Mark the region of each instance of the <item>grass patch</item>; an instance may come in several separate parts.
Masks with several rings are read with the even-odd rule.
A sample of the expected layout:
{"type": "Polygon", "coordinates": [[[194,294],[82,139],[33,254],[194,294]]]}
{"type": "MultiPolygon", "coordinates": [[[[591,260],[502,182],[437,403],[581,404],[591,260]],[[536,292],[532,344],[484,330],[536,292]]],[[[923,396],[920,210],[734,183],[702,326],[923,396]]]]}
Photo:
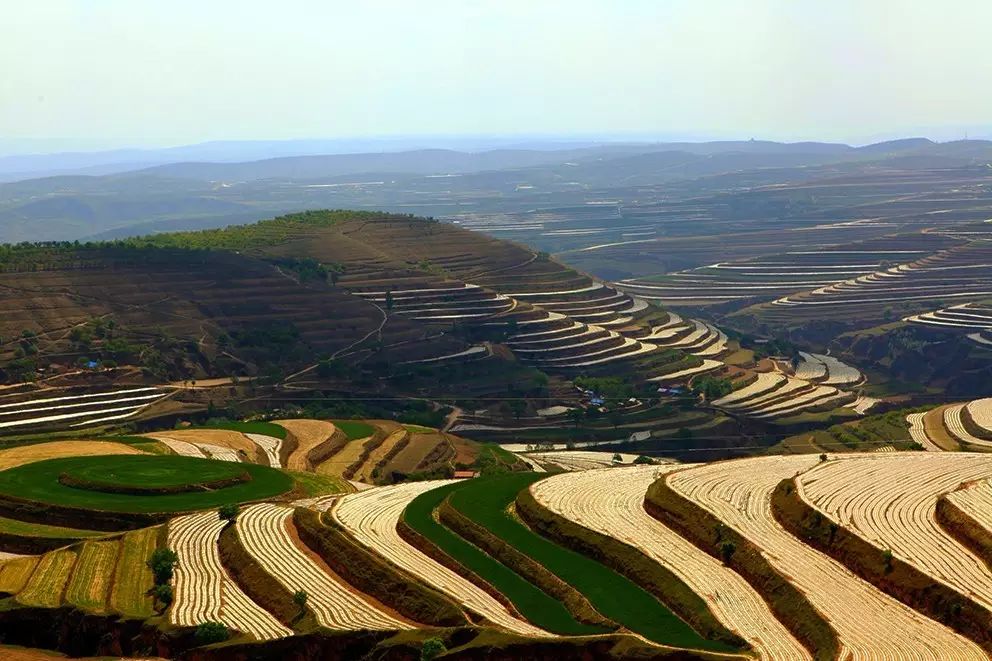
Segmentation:
{"type": "Polygon", "coordinates": [[[375,428],[366,422],[353,420],[332,420],[332,423],[348,437],[348,441],[371,436],[375,433],[375,428]]]}
{"type": "Polygon", "coordinates": [[[68,471],[85,470],[106,476],[115,475],[116,479],[130,484],[144,480],[173,484],[179,478],[191,483],[200,480],[200,475],[215,475],[217,471],[230,469],[226,463],[196,458],[175,456],[106,455],[98,456],[57,458],[27,464],[0,472],[0,494],[17,499],[65,507],[115,512],[151,513],[192,511],[228,504],[269,498],[286,492],[293,487],[292,478],[282,471],[252,464],[232,464],[238,472],[246,471],[251,479],[218,490],[144,495],[113,493],[77,488],[60,483],[59,477],[68,471]]]}
{"type": "Polygon", "coordinates": [[[595,609],[604,616],[655,642],[682,647],[729,651],[734,649],[722,643],[706,640],[649,593],[625,577],[593,559],[555,544],[525,526],[507,511],[519,492],[545,476],[532,473],[515,473],[489,478],[482,478],[466,482],[452,493],[450,503],[461,513],[536,561],[584,595],[595,609]]]}
{"type": "Polygon", "coordinates": [[[450,493],[465,483],[456,483],[428,491],[414,499],[406,508],[403,515],[406,524],[438,547],[452,558],[490,584],[508,599],[527,621],[553,632],[574,635],[587,635],[601,632],[601,628],[584,625],[576,621],[559,601],[549,596],[508,568],[449,530],[433,518],[433,512],[450,493]]]}

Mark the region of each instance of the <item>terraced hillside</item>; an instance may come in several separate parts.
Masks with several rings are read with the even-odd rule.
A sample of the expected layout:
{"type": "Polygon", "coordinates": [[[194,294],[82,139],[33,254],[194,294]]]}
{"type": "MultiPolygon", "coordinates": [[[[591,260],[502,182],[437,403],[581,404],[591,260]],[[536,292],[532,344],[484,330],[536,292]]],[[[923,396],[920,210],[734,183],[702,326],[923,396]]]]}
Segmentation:
{"type": "MultiPolygon", "coordinates": [[[[370,653],[383,638],[363,641],[361,631],[401,632],[413,650],[436,635],[450,648],[483,646],[526,657],[539,649],[610,649],[617,658],[641,658],[678,648],[686,659],[740,658],[741,652],[764,659],[989,658],[992,644],[985,626],[990,600],[981,587],[991,581],[992,537],[983,509],[992,475],[992,455],[966,452],[887,452],[762,457],[705,464],[618,465],[602,452],[540,452],[523,455],[542,472],[495,474],[467,480],[429,480],[366,488],[351,494],[342,480],[293,501],[300,490],[243,504],[234,513],[214,507],[168,513],[154,525],[64,541],[42,553],[0,559],[0,591],[9,596],[2,617],[5,625],[39,609],[62,608],[100,618],[123,612],[147,624],[160,653],[169,656],[203,644],[192,634],[209,622],[235,645],[277,650],[324,644],[331,631],[370,653]],[[178,561],[165,582],[146,562],[157,549],[172,549],[178,561]],[[158,626],[189,636],[154,634],[158,626]]],[[[62,470],[87,494],[76,499],[123,503],[128,498],[154,498],[161,506],[192,482],[207,484],[259,463],[342,444],[338,427],[325,421],[287,420],[284,436],[226,430],[202,430],[202,438],[240,454],[211,460],[151,455],[84,456],[98,448],[73,440],[53,461],[77,460],[80,466],[62,470]],[[125,473],[104,468],[107,458],[135,464],[125,473]],[[132,459],[161,463],[149,474],[132,459]],[[177,471],[169,464],[177,460],[200,464],[177,471]],[[244,442],[263,440],[251,453],[244,442]]],[[[80,651],[147,654],[147,642],[102,636],[75,642],[80,651]]],[[[22,469],[49,465],[52,450],[39,447],[36,460],[0,472],[0,489],[22,469]]],[[[341,425],[350,444],[381,422],[341,425]]],[[[969,404],[968,425],[984,428],[986,402],[969,404]]],[[[31,627],[21,624],[12,640],[28,639],[31,627]]],[[[194,429],[183,442],[197,448],[194,429]]]]}

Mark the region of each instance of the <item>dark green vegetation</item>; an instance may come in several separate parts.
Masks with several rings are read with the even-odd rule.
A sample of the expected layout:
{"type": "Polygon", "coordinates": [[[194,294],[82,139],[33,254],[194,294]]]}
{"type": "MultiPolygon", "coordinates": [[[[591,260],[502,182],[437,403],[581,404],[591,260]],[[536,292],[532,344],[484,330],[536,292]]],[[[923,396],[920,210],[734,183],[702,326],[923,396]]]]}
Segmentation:
{"type": "Polygon", "coordinates": [[[118,463],[114,462],[79,460],[68,462],[59,476],[59,483],[79,489],[121,494],[150,495],[169,493],[210,491],[252,479],[238,463],[222,462],[199,463],[192,465],[185,462],[178,463],[142,457],[138,460],[118,463]]]}
{"type": "Polygon", "coordinates": [[[767,602],[771,610],[783,624],[813,655],[817,661],[833,661],[841,648],[837,635],[829,623],[798,589],[766,560],[757,546],[698,505],[683,497],[668,486],[665,478],[660,478],[650,486],[645,497],[644,505],[647,512],[683,536],[705,552],[718,559],[741,575],[767,602]]]}
{"type": "Polygon", "coordinates": [[[590,604],[604,616],[656,642],[683,647],[719,650],[728,650],[726,645],[703,638],[650,594],[625,577],[591,558],[561,546],[533,532],[507,511],[521,491],[544,476],[532,473],[514,473],[495,477],[470,480],[451,492],[451,504],[464,515],[542,565],[587,598],[590,604]]]}
{"type": "Polygon", "coordinates": [[[529,490],[522,490],[516,498],[516,511],[531,528],[562,546],[578,551],[604,564],[654,595],[707,639],[723,642],[736,648],[748,648],[747,642],[719,622],[701,596],[665,567],[632,546],[614,538],[595,532],[556,514],[538,503],[529,490]]]}
{"type": "Polygon", "coordinates": [[[553,632],[572,635],[585,635],[603,632],[600,628],[581,624],[574,619],[560,602],[545,593],[502,564],[452,532],[433,518],[433,512],[446,497],[465,483],[457,483],[429,491],[417,497],[405,509],[403,519],[411,528],[431,542],[460,564],[494,587],[509,600],[524,617],[536,625],[553,632]]]}
{"type": "Polygon", "coordinates": [[[940,622],[982,646],[987,652],[992,651],[992,634],[987,625],[992,617],[992,612],[902,560],[894,557],[890,551],[880,549],[848,529],[832,521],[802,499],[797,492],[795,479],[785,479],[779,483],[772,495],[772,513],[783,527],[805,543],[829,555],[862,578],[903,603],[940,622]]]}
{"type": "Polygon", "coordinates": [[[544,566],[488,530],[472,521],[451,505],[449,496],[440,506],[436,512],[438,520],[444,525],[467,541],[473,544],[501,563],[511,568],[517,573],[549,595],[563,603],[576,620],[581,623],[613,630],[617,628],[616,623],[605,618],[592,607],[584,596],[552,573],[544,566]]]}
{"type": "Polygon", "coordinates": [[[84,470],[89,474],[120,475],[127,485],[139,483],[144,475],[147,482],[174,485],[179,479],[190,485],[199,484],[202,472],[212,476],[231,469],[225,463],[188,457],[125,455],[112,455],[96,457],[71,457],[46,460],[23,465],[0,472],[0,497],[4,496],[63,507],[116,512],[157,513],[191,511],[237,502],[260,500],[275,497],[291,489],[294,481],[287,474],[271,468],[252,464],[237,464],[237,470],[247,472],[251,479],[218,490],[144,495],[109,493],[66,486],[58,480],[63,473],[84,470]]]}
{"type": "Polygon", "coordinates": [[[367,423],[353,420],[333,420],[334,425],[339,429],[346,434],[349,440],[364,438],[372,435],[375,431],[374,427],[367,423]]]}
{"type": "Polygon", "coordinates": [[[773,453],[844,452],[851,451],[872,451],[884,446],[892,446],[898,450],[911,450],[922,449],[910,436],[906,415],[925,409],[900,409],[881,414],[871,415],[849,422],[833,425],[825,429],[809,431],[785,439],[768,450],[773,453]]]}

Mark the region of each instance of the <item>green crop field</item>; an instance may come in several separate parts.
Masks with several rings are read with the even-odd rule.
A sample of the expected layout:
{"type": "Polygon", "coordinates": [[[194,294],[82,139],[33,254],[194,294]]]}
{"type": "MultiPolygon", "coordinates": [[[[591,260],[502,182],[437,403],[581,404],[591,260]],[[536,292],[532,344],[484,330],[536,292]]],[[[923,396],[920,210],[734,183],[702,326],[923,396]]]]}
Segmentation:
{"type": "Polygon", "coordinates": [[[601,614],[658,643],[684,647],[731,651],[730,646],[706,640],[647,592],[625,577],[592,559],[551,542],[523,525],[507,511],[519,492],[545,476],[532,473],[513,473],[465,481],[452,491],[451,503],[457,510],[533,559],[583,594],[601,614]]]}
{"type": "Polygon", "coordinates": [[[293,485],[293,478],[279,470],[252,464],[230,464],[203,459],[174,456],[108,455],[96,457],[69,457],[46,460],[20,466],[0,472],[0,494],[55,505],[118,512],[144,512],[151,513],[198,510],[227,504],[270,498],[290,490],[293,485]],[[221,488],[177,493],[143,494],[116,493],[69,486],[58,481],[63,473],[85,470],[86,474],[102,476],[103,484],[109,482],[108,476],[116,476],[126,487],[144,481],[145,485],[157,482],[174,487],[178,478],[191,485],[207,481],[202,476],[217,476],[219,471],[247,472],[249,480],[221,488]]]}
{"type": "Polygon", "coordinates": [[[86,460],[78,465],[63,467],[61,472],[75,480],[100,486],[127,488],[136,488],[147,490],[189,487],[234,478],[244,474],[244,470],[238,463],[213,461],[209,462],[197,462],[191,465],[186,462],[175,462],[143,457],[138,461],[119,462],[121,463],[86,460]]]}
{"type": "Polygon", "coordinates": [[[536,625],[553,632],[570,635],[586,635],[604,632],[600,628],[582,624],[575,620],[561,602],[551,597],[490,556],[464,540],[434,519],[431,512],[454,490],[463,487],[466,483],[457,483],[429,491],[419,496],[408,505],[404,512],[405,522],[467,568],[491,584],[502,594],[507,597],[524,617],[536,625]]]}
{"type": "Polygon", "coordinates": [[[370,436],[375,432],[375,428],[371,425],[362,421],[348,420],[332,420],[333,424],[339,429],[346,434],[349,440],[364,438],[370,436]]]}
{"type": "Polygon", "coordinates": [[[123,536],[109,601],[110,608],[126,616],[141,617],[150,617],[154,612],[152,599],[148,594],[154,583],[152,573],[146,563],[158,544],[160,527],[153,527],[129,532],[123,536]]]}
{"type": "Polygon", "coordinates": [[[64,538],[83,538],[101,536],[107,534],[103,532],[26,522],[14,519],[0,517],[0,533],[29,537],[64,538]]]}
{"type": "Polygon", "coordinates": [[[76,562],[71,579],[66,589],[65,602],[87,611],[101,613],[106,611],[107,600],[119,552],[120,545],[118,541],[91,541],[84,544],[76,562]]]}
{"type": "Polygon", "coordinates": [[[77,552],[69,548],[47,553],[42,556],[30,578],[22,591],[18,593],[17,600],[25,605],[51,608],[55,608],[61,605],[66,586],[70,578],[77,559],[77,552]]]}
{"type": "Polygon", "coordinates": [[[354,491],[354,488],[343,479],[335,476],[298,471],[287,471],[295,481],[297,486],[303,490],[308,497],[313,497],[339,493],[348,493],[354,491]]]}

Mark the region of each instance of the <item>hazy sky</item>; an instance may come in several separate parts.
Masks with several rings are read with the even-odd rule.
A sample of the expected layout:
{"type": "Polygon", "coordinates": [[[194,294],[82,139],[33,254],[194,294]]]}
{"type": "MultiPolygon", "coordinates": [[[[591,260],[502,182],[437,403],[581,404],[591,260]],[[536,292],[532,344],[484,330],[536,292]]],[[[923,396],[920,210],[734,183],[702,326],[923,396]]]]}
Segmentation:
{"type": "Polygon", "coordinates": [[[128,0],[3,0],[0,12],[0,139],[50,138],[103,146],[169,145],[221,139],[323,138],[407,134],[549,134],[644,133],[804,139],[850,140],[929,127],[992,126],[992,0],[602,0],[384,1],[128,0]]]}

